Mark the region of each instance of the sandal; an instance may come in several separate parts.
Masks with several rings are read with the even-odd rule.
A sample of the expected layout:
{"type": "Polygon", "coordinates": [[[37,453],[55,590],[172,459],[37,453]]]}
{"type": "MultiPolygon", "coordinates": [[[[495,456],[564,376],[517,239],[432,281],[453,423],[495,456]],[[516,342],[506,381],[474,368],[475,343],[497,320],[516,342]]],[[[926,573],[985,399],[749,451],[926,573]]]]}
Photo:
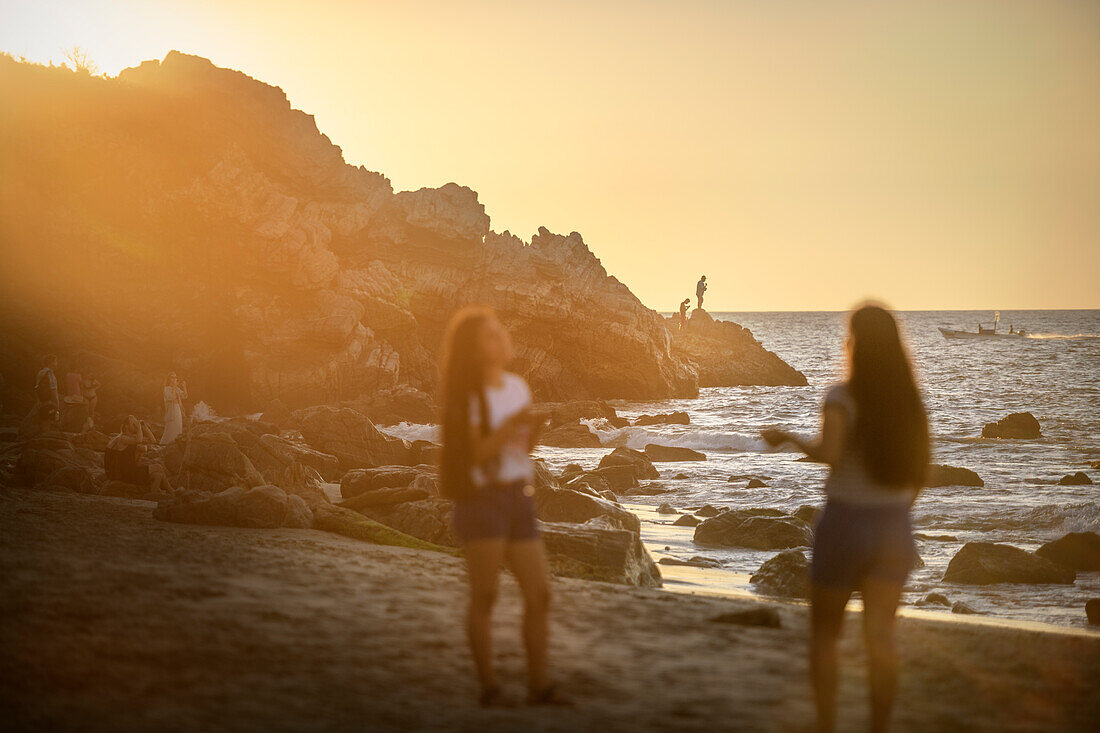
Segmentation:
{"type": "Polygon", "coordinates": [[[569,698],[562,694],[555,685],[551,684],[539,690],[533,690],[529,691],[526,704],[534,706],[572,706],[573,702],[569,698]]]}

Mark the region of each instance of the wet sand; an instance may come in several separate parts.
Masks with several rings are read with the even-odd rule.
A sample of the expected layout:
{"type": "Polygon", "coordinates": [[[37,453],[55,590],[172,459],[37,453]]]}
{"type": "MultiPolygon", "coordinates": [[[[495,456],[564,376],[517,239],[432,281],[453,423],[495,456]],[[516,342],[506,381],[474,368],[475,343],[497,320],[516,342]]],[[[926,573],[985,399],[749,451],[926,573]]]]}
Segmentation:
{"type": "MultiPolygon", "coordinates": [[[[147,502],[0,488],[0,702],[7,729],[40,730],[569,730],[811,730],[812,715],[806,660],[806,608],[777,604],[783,629],[746,628],[709,622],[718,613],[759,606],[760,601],[693,596],[556,578],[552,654],[558,680],[577,703],[572,709],[479,710],[473,703],[476,692],[461,626],[464,593],[462,560],[433,553],[372,545],[316,531],[194,527],[156,522],[147,502]]],[[[897,714],[898,730],[1091,730],[1100,716],[1100,635],[1055,633],[903,617],[898,626],[903,669],[897,714]]],[[[841,730],[866,729],[865,688],[858,617],[850,614],[842,647],[841,730]]],[[[519,598],[511,578],[504,578],[499,612],[498,651],[502,679],[517,698],[522,694],[523,657],[518,638],[519,598]]]]}

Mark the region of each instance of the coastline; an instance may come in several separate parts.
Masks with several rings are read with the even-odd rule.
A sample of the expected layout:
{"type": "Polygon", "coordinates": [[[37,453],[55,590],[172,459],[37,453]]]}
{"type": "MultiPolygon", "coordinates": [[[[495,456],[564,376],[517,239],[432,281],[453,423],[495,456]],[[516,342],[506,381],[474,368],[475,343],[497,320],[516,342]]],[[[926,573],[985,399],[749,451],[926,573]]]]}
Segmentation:
{"type": "MultiPolygon", "coordinates": [[[[462,560],[437,553],[373,545],[313,530],[254,530],[155,522],[151,502],[9,488],[0,492],[2,686],[10,720],[25,728],[152,730],[220,729],[315,730],[431,728],[449,730],[681,729],[809,730],[812,714],[806,671],[806,609],[796,604],[671,592],[556,578],[552,657],[558,678],[578,703],[572,709],[483,711],[473,705],[474,685],[460,626],[464,591],[462,560]],[[764,605],[776,609],[783,628],[751,628],[710,622],[721,613],[764,605]]],[[[1100,660],[1100,637],[905,616],[898,623],[903,669],[897,716],[898,730],[1088,730],[1100,712],[1100,690],[1093,679],[1100,660]]],[[[863,727],[865,693],[857,619],[848,619],[842,647],[840,729],[863,727]]],[[[497,640],[502,679],[519,695],[523,658],[514,628],[520,602],[512,580],[503,581],[497,640]]]]}

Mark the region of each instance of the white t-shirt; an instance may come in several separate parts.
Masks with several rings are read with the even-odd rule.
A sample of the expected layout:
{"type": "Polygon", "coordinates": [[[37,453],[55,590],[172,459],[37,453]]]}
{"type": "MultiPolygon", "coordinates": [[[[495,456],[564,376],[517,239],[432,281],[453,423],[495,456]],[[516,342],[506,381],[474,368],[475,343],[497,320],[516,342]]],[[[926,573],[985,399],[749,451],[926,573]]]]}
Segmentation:
{"type": "MultiPolygon", "coordinates": [[[[534,480],[534,466],[528,451],[529,439],[528,428],[520,428],[512,440],[503,445],[494,471],[489,467],[474,466],[471,470],[471,477],[474,484],[484,486],[490,483],[508,483],[534,480]]],[[[496,430],[508,419],[531,404],[531,392],[523,378],[513,373],[504,372],[500,386],[489,386],[484,390],[490,430],[496,430]]],[[[478,400],[471,397],[470,412],[471,426],[478,427],[481,423],[481,412],[478,400]]]]}
{"type": "Polygon", "coordinates": [[[835,406],[844,410],[847,418],[847,433],[844,451],[838,462],[831,470],[825,484],[825,492],[829,499],[851,504],[866,505],[910,505],[916,497],[917,488],[897,488],[881,485],[869,475],[855,441],[856,403],[845,384],[838,384],[830,388],[826,394],[825,407],[835,406]]]}

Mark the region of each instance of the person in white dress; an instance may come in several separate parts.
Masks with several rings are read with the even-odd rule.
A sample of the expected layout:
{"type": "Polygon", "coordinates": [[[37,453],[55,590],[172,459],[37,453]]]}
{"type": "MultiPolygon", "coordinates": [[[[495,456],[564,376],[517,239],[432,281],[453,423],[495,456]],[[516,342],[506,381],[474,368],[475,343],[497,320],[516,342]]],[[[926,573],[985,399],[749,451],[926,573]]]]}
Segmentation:
{"type": "Polygon", "coordinates": [[[163,392],[163,397],[165,409],[164,430],[159,441],[161,445],[168,445],[183,433],[183,408],[182,401],[188,398],[186,382],[178,379],[177,375],[173,372],[168,375],[163,392]]]}

